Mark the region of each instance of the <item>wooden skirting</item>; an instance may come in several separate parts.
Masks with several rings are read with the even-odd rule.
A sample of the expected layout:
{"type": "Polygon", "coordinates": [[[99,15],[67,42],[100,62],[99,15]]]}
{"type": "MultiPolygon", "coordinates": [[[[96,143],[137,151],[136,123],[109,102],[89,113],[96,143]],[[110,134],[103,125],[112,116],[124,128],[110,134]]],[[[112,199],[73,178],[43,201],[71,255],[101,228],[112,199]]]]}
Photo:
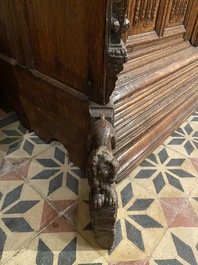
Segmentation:
{"type": "Polygon", "coordinates": [[[117,140],[117,147],[114,154],[120,163],[120,167],[117,180],[118,182],[126,176],[130,172],[144,159],[168,136],[182,123],[184,119],[192,113],[198,106],[198,51],[195,47],[191,46],[189,42],[181,42],[176,46],[167,47],[162,50],[158,50],[140,57],[129,60],[119,77],[113,97],[115,112],[115,129],[117,140]]]}

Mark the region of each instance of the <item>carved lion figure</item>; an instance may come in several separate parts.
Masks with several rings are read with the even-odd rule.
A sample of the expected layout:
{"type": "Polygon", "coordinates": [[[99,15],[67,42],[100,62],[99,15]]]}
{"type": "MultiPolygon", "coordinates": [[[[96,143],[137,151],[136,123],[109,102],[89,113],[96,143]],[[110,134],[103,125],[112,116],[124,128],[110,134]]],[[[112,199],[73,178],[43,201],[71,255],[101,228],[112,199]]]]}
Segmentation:
{"type": "Polygon", "coordinates": [[[117,201],[117,195],[115,190],[113,186],[118,169],[118,163],[110,150],[105,146],[101,146],[94,150],[93,150],[89,158],[87,169],[87,174],[89,182],[90,187],[91,185],[93,200],[93,204],[95,208],[99,208],[101,207],[106,203],[110,206],[115,206],[117,201]]]}

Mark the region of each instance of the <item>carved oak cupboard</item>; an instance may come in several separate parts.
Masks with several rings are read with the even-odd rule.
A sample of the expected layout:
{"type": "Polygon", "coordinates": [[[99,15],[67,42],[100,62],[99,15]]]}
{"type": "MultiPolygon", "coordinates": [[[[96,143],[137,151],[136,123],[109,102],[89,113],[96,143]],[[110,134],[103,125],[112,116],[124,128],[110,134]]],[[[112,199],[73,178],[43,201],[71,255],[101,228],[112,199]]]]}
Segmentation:
{"type": "Polygon", "coordinates": [[[108,248],[113,244],[114,236],[114,226],[117,208],[117,198],[114,183],[120,181],[129,173],[189,115],[198,107],[198,51],[196,47],[198,43],[198,0],[50,0],[0,0],[0,93],[1,105],[9,104],[14,108],[23,123],[29,130],[33,130],[45,141],[56,139],[65,145],[73,162],[87,172],[88,179],[90,186],[90,211],[93,228],[96,238],[101,245],[108,248]]]}

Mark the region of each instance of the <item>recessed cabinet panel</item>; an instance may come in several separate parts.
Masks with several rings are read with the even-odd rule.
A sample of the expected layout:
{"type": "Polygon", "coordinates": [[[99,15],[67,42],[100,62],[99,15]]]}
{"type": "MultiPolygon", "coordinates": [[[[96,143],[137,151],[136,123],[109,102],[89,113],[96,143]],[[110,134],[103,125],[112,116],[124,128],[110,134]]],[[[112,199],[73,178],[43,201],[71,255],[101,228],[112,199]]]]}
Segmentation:
{"type": "Polygon", "coordinates": [[[131,24],[129,35],[152,31],[154,30],[156,21],[159,4],[160,0],[130,0],[129,9],[129,17],[131,24]]]}
{"type": "Polygon", "coordinates": [[[104,40],[104,33],[105,13],[99,12],[97,10],[105,10],[104,1],[102,0],[98,1],[88,0],[82,2],[81,0],[26,0],[28,18],[29,22],[31,41],[34,60],[36,70],[37,70],[78,90],[86,94],[88,93],[89,84],[92,85],[91,89],[102,87],[103,52],[104,40]],[[93,55],[97,53],[97,57],[93,55]]]}

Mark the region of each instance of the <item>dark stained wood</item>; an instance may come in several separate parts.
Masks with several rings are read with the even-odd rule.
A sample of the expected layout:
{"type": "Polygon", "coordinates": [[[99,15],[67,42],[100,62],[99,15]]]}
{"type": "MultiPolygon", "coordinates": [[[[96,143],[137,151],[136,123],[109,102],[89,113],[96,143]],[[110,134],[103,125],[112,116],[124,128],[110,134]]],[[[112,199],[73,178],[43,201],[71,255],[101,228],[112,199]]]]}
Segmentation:
{"type": "Polygon", "coordinates": [[[0,67],[1,71],[0,84],[1,86],[0,91],[1,97],[9,103],[14,109],[20,118],[23,125],[31,131],[34,130],[39,137],[47,142],[55,139],[63,143],[66,147],[70,155],[70,159],[84,170],[87,163],[88,154],[87,149],[87,139],[89,128],[88,98],[83,97],[71,89],[59,82],[50,80],[48,82],[37,77],[37,73],[27,71],[23,68],[19,66],[12,66],[4,61],[0,60],[0,67]]]}
{"type": "Polygon", "coordinates": [[[5,0],[0,0],[0,16],[1,20],[0,21],[0,53],[4,54],[12,58],[16,59],[18,63],[23,65],[27,67],[32,67],[33,63],[33,60],[31,52],[31,48],[29,32],[27,20],[27,15],[25,6],[24,1],[18,0],[9,0],[3,1],[5,0]]]}
{"type": "Polygon", "coordinates": [[[88,0],[86,1],[76,0],[69,1],[61,0],[26,0],[27,9],[29,21],[30,31],[35,67],[40,72],[50,76],[82,92],[87,95],[93,100],[100,101],[101,91],[103,87],[104,47],[105,42],[104,38],[105,16],[105,12],[99,12],[99,10],[105,10],[105,0],[97,1],[88,0]]]}
{"type": "MultiPolygon", "coordinates": [[[[112,247],[114,241],[115,233],[114,226],[116,219],[117,215],[118,201],[117,194],[114,185],[117,175],[119,165],[117,161],[112,152],[112,149],[115,149],[116,145],[115,134],[112,124],[106,120],[105,114],[103,113],[101,108],[101,112],[97,120],[92,123],[91,129],[89,133],[88,142],[90,149],[90,154],[87,167],[87,174],[90,187],[90,209],[91,221],[93,229],[97,242],[103,247],[108,249],[112,247]]],[[[90,112],[94,114],[93,117],[95,119],[98,113],[94,109],[90,112]]]]}
{"type": "Polygon", "coordinates": [[[121,180],[128,174],[162,142],[189,115],[198,107],[198,51],[196,47],[198,43],[198,0],[81,0],[0,0],[0,103],[4,105],[8,103],[13,107],[19,116],[24,126],[30,130],[34,130],[37,135],[46,141],[56,139],[64,144],[69,153],[70,158],[76,165],[85,170],[87,164],[87,174],[91,188],[90,197],[90,212],[93,225],[98,242],[108,248],[113,244],[114,236],[114,226],[117,209],[117,198],[113,183],[121,180]],[[87,142],[91,149],[87,151],[87,142]],[[106,171],[106,161],[108,166],[106,171]],[[118,161],[120,165],[118,170],[118,161]]]}

